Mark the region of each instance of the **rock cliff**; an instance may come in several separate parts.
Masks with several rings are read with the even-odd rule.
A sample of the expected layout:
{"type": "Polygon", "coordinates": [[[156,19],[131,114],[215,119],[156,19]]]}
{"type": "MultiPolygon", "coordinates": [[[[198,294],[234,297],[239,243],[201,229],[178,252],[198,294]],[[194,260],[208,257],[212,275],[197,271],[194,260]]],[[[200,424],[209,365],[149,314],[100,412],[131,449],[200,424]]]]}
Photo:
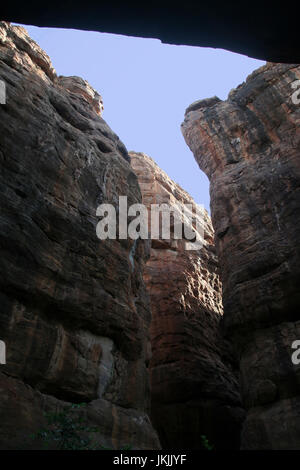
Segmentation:
{"type": "Polygon", "coordinates": [[[300,66],[268,64],[257,70],[224,101],[215,97],[193,103],[187,110],[182,128],[184,136],[201,168],[210,177],[212,221],[204,209],[197,216],[201,247],[190,251],[188,239],[176,239],[173,224],[169,239],[135,240],[98,240],[96,208],[102,203],[110,203],[117,207],[119,195],[127,196],[129,205],[142,202],[147,206],[166,203],[176,207],[194,203],[190,196],[174,182],[146,155],[128,151],[102,118],[102,97],[81,77],[58,77],[49,58],[22,28],[0,21],[0,79],[6,86],[6,103],[0,105],[0,303],[0,340],[6,344],[6,364],[0,364],[0,449],[41,449],[42,443],[29,437],[47,424],[44,413],[61,411],[70,405],[85,403],[86,407],[73,411],[98,429],[97,444],[110,448],[156,449],[161,446],[177,448],[200,448],[203,433],[217,449],[239,448],[241,435],[243,449],[300,449],[300,366],[292,362],[292,343],[300,339],[300,250],[300,164],[300,99],[294,85],[300,81],[300,66]],[[243,406],[248,411],[245,422],[243,406]]]}
{"type": "Polygon", "coordinates": [[[185,139],[201,168],[210,178],[211,207],[217,252],[223,289],[224,321],[227,335],[234,345],[239,357],[243,401],[247,409],[247,415],[242,434],[242,447],[246,449],[300,449],[300,365],[294,365],[291,359],[293,341],[300,339],[300,175],[300,105],[293,84],[300,79],[300,67],[295,65],[278,65],[269,63],[251,74],[243,84],[230,92],[227,101],[222,101],[216,97],[196,102],[187,109],[182,129],[185,139]]]}
{"type": "MultiPolygon", "coordinates": [[[[205,209],[201,208],[198,217],[202,246],[195,250],[186,250],[186,240],[176,240],[172,232],[169,240],[152,240],[151,253],[145,269],[144,279],[150,295],[152,312],[151,339],[153,354],[150,363],[153,423],[158,431],[163,446],[167,448],[201,448],[201,435],[206,435],[209,441],[218,449],[238,448],[243,411],[241,405],[238,382],[235,373],[235,362],[227,344],[222,337],[221,322],[223,313],[218,265],[213,241],[214,235],[210,218],[205,209]]],[[[145,154],[130,152],[131,164],[138,178],[144,203],[150,210],[151,204],[168,204],[175,209],[183,205],[192,205],[195,213],[195,204],[192,198],[145,154]]]]}
{"type": "Polygon", "coordinates": [[[111,448],[129,446],[142,449],[159,448],[159,442],[148,416],[150,395],[147,365],[150,354],[149,327],[151,316],[148,298],[142,276],[147,250],[145,242],[128,240],[99,240],[96,235],[96,207],[103,202],[118,204],[118,195],[128,195],[128,204],[142,201],[137,179],[130,166],[127,150],[101,117],[102,99],[87,82],[77,77],[57,77],[49,58],[27,34],[25,29],[1,22],[0,27],[0,79],[6,83],[6,104],[0,106],[1,215],[0,230],[0,290],[1,294],[0,339],[6,343],[6,365],[0,365],[0,449],[35,448],[30,435],[46,424],[43,412],[63,409],[68,403],[87,403],[86,414],[90,423],[99,425],[98,443],[111,448]]]}

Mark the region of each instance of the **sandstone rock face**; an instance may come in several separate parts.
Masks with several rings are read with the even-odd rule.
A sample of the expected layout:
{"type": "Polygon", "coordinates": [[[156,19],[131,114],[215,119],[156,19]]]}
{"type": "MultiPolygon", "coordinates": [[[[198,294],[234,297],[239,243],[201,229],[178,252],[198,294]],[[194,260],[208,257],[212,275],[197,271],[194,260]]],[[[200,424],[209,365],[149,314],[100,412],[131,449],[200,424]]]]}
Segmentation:
{"type": "Polygon", "coordinates": [[[88,402],[88,418],[91,423],[98,423],[102,430],[97,440],[106,447],[117,448],[127,445],[143,449],[159,447],[159,441],[147,415],[150,397],[147,364],[149,360],[149,326],[151,317],[148,298],[142,276],[143,267],[147,256],[147,247],[143,241],[121,240],[99,240],[96,235],[96,207],[103,202],[117,204],[119,194],[128,196],[128,204],[142,201],[137,179],[128,162],[127,150],[101,117],[102,102],[100,96],[83,80],[76,77],[57,77],[48,57],[23,29],[1,22],[0,27],[0,79],[5,82],[7,91],[6,104],[0,106],[1,141],[0,146],[1,175],[0,272],[1,309],[0,320],[0,339],[6,342],[6,365],[0,365],[1,414],[0,449],[29,448],[33,445],[27,437],[43,423],[43,410],[57,409],[68,403],[88,402]]]}
{"type": "Polygon", "coordinates": [[[69,92],[74,93],[78,96],[78,95],[82,95],[83,99],[89,102],[92,107],[96,113],[96,114],[101,115],[104,109],[102,97],[98,93],[97,91],[92,88],[88,82],[79,77],[73,76],[71,77],[59,76],[58,79],[59,84],[69,91],[69,92]]]}
{"type": "MultiPolygon", "coordinates": [[[[199,226],[202,227],[201,233],[202,247],[196,250],[186,250],[186,240],[175,240],[172,233],[169,240],[152,240],[151,255],[146,267],[144,277],[150,295],[152,312],[151,339],[153,354],[150,362],[153,423],[158,431],[163,446],[167,448],[201,448],[201,434],[205,434],[217,449],[238,448],[241,423],[243,418],[237,381],[234,371],[234,360],[221,334],[222,304],[218,265],[213,242],[214,236],[210,218],[205,209],[201,209],[199,216],[199,226]]],[[[151,204],[168,204],[175,208],[183,204],[195,204],[192,198],[177,184],[172,181],[146,154],[130,152],[131,164],[138,178],[142,193],[143,203],[150,209],[151,204]]]]}
{"type": "Polygon", "coordinates": [[[184,137],[200,166],[210,179],[212,218],[223,286],[224,322],[228,336],[234,344],[239,355],[241,382],[244,403],[248,411],[242,434],[242,447],[248,449],[300,449],[300,366],[292,363],[292,342],[300,339],[299,323],[300,315],[300,152],[300,110],[299,97],[292,86],[300,77],[300,66],[267,64],[248,77],[245,83],[230,92],[227,100],[223,102],[216,97],[194,103],[187,110],[182,128],[184,137]]]}

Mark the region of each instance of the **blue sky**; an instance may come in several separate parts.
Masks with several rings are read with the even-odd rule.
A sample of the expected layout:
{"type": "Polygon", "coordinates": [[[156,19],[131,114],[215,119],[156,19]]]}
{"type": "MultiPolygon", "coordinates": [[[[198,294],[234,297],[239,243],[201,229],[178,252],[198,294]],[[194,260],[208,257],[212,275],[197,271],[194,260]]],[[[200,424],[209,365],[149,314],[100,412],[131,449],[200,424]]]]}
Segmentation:
{"type": "Polygon", "coordinates": [[[85,79],[102,95],[104,103],[103,117],[129,150],[143,152],[151,156],[168,175],[190,193],[197,203],[202,204],[209,210],[209,185],[208,180],[195,161],[181,134],[180,125],[184,118],[185,109],[194,101],[216,95],[221,99],[226,99],[230,90],[243,82],[252,71],[264,64],[264,62],[219,49],[166,45],[155,39],[145,39],[95,32],[25,26],[30,35],[49,55],[56,70],[59,75],[76,75],[85,79]]]}

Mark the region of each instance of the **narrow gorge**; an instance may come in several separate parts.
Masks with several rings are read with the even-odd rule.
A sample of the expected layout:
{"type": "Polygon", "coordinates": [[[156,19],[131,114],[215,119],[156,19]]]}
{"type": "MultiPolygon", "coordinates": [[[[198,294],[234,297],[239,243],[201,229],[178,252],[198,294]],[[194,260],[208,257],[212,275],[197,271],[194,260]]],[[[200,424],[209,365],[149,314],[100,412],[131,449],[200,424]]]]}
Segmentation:
{"type": "Polygon", "coordinates": [[[127,196],[128,204],[168,204],[174,207],[194,203],[192,198],[144,153],[128,150],[102,118],[103,104],[101,96],[83,78],[58,76],[46,54],[22,27],[0,21],[0,80],[6,84],[7,102],[0,105],[1,218],[0,227],[0,340],[6,344],[6,364],[0,364],[0,449],[42,449],[44,443],[30,436],[46,426],[45,413],[62,411],[70,405],[86,404],[73,410],[91,426],[97,426],[96,442],[106,449],[203,449],[202,435],[217,449],[300,449],[300,367],[291,361],[292,343],[300,338],[300,163],[300,104],[294,104],[292,83],[300,79],[300,66],[268,63],[253,73],[223,101],[216,97],[194,102],[186,111],[181,131],[201,169],[210,178],[211,218],[203,207],[198,215],[201,249],[187,250],[188,239],[177,240],[172,225],[169,239],[100,239],[95,235],[98,221],[96,210],[100,204],[118,205],[120,196],[127,196]]]}

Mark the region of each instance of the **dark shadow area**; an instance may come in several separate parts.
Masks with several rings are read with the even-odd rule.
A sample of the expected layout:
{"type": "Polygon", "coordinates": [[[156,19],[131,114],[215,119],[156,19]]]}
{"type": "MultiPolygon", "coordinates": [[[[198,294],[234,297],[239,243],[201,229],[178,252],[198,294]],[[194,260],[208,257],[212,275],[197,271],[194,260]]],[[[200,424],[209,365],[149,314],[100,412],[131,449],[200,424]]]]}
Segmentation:
{"type": "Polygon", "coordinates": [[[83,3],[77,0],[61,2],[57,1],[43,3],[36,1],[22,3],[14,1],[7,2],[2,5],[1,19],[9,21],[40,26],[57,27],[89,30],[160,39],[165,43],[221,48],[244,54],[252,57],[273,62],[300,63],[300,55],[298,33],[299,20],[292,6],[282,7],[281,3],[255,1],[244,5],[239,2],[223,2],[219,0],[212,2],[200,2],[188,1],[179,3],[166,1],[154,2],[149,3],[114,1],[107,3],[89,0],[83,3]]]}

